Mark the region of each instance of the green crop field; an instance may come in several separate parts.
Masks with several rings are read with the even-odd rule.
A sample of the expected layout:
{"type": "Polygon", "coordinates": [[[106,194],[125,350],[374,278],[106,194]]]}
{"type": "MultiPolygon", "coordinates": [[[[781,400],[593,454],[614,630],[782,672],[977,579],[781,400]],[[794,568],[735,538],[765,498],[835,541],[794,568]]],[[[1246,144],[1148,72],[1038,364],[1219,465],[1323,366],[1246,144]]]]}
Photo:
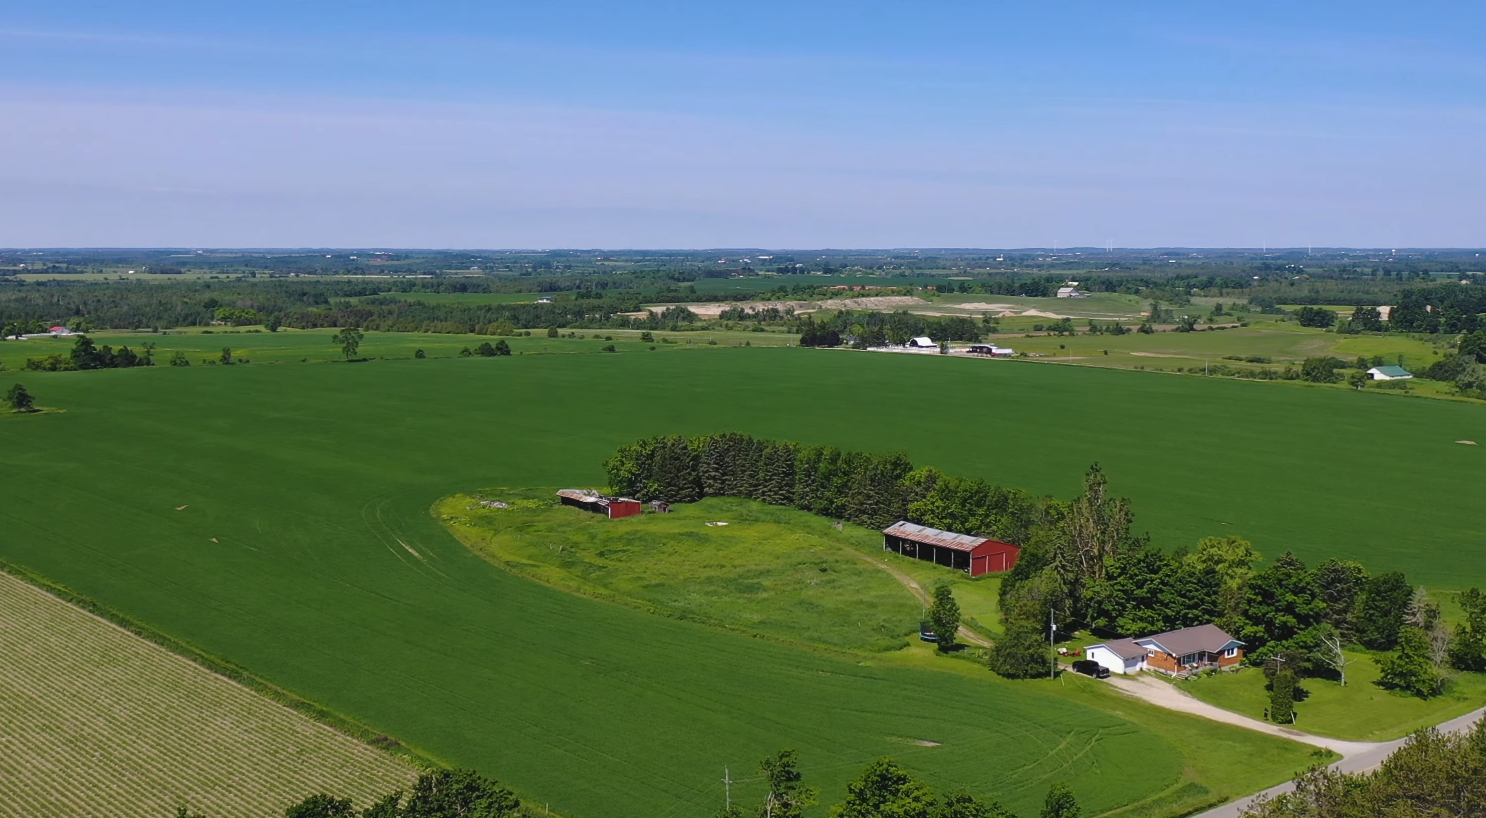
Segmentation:
{"type": "Polygon", "coordinates": [[[276,814],[311,793],[328,790],[352,797],[359,806],[410,782],[416,773],[405,763],[275,703],[13,577],[0,572],[0,722],[6,750],[0,754],[0,817],[38,818],[167,816],[183,805],[219,818],[257,818],[276,814]]]}
{"type": "Polygon", "coordinates": [[[680,354],[554,355],[298,366],[199,367],[16,375],[53,414],[0,417],[7,468],[0,475],[0,554],[450,763],[473,765],[570,815],[682,815],[716,810],[723,764],[745,769],[779,746],[794,746],[828,801],[871,757],[895,755],[936,786],[963,784],[1030,814],[1051,780],[1069,780],[1091,814],[1164,792],[1152,815],[1279,781],[1307,762],[1309,749],[1052,682],[1002,683],[974,664],[910,651],[857,662],[567,594],[500,570],[453,540],[429,510],[439,498],[492,485],[597,485],[614,446],[646,435],[726,430],[860,449],[904,449],[921,464],[1071,497],[1089,463],[1098,459],[1159,546],[1189,545],[1205,534],[1243,534],[1270,556],[1290,547],[1308,559],[1347,555],[1377,571],[1400,567],[1424,585],[1454,588],[1486,581],[1483,523],[1470,488],[1486,477],[1485,452],[1453,441],[1486,438],[1486,415],[1477,405],[1086,368],[798,349],[720,348],[680,354]]]}

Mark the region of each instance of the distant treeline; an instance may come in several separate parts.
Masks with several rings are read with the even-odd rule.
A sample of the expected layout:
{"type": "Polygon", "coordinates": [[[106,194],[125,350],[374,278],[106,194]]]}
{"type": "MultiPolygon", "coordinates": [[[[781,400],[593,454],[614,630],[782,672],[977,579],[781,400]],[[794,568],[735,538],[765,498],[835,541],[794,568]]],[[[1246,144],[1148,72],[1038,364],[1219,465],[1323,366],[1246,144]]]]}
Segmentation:
{"type": "MultiPolygon", "coordinates": [[[[358,326],[366,330],[484,333],[494,324],[530,330],[549,327],[675,329],[688,322],[682,312],[669,318],[621,315],[639,312],[641,303],[677,304],[692,301],[806,300],[925,292],[892,285],[869,291],[835,289],[833,277],[775,283],[769,277],[746,276],[737,280],[756,282],[759,287],[718,293],[699,292],[693,282],[729,272],[705,270],[639,270],[623,272],[561,275],[346,279],[299,277],[83,282],[63,281],[24,282],[0,277],[0,325],[10,334],[40,331],[59,322],[77,329],[134,329],[257,324],[303,328],[358,326]],[[418,294],[539,293],[557,293],[552,303],[477,304],[458,300],[424,301],[418,294]]],[[[1135,295],[1180,307],[1197,295],[1244,298],[1264,312],[1276,312],[1279,304],[1376,306],[1397,305],[1387,329],[1411,332],[1463,332],[1479,328],[1479,314],[1486,311],[1486,286],[1434,283],[1428,275],[1405,273],[1326,278],[1308,269],[1305,276],[1184,274],[1162,276],[1106,273],[1082,276],[1081,290],[1135,295]]],[[[853,313],[812,319],[822,328],[875,345],[921,334],[957,341],[972,341],[993,330],[994,323],[877,313],[853,313]]],[[[953,280],[940,276],[923,279],[923,284],[945,293],[1048,297],[1068,281],[1064,274],[984,273],[953,280]]],[[[786,323],[796,320],[786,308],[729,309],[722,321],[786,323]]]]}
{"type": "MultiPolygon", "coordinates": [[[[216,282],[194,281],[155,283],[82,284],[66,283],[0,284],[0,324],[6,335],[40,332],[57,322],[75,329],[142,329],[193,326],[262,324],[272,330],[282,326],[303,329],[356,326],[366,330],[386,331],[495,334],[503,328],[528,329],[556,327],[597,328],[676,329],[697,320],[686,308],[671,308],[656,315],[626,316],[619,313],[640,311],[641,296],[637,292],[586,290],[548,304],[528,303],[494,304],[429,302],[385,294],[388,282],[276,280],[216,282]]],[[[410,293],[415,282],[397,282],[410,293]]]]}

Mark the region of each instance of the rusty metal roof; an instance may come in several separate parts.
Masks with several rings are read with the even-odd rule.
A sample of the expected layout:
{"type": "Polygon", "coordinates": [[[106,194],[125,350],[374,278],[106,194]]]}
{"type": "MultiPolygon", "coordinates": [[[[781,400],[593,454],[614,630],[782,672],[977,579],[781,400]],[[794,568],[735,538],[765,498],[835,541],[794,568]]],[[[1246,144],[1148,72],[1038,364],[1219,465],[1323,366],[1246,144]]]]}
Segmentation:
{"type": "Polygon", "coordinates": [[[613,502],[622,502],[636,503],[641,502],[631,498],[606,496],[596,491],[588,489],[562,489],[557,492],[558,496],[586,503],[591,503],[606,506],[613,502]]]}
{"type": "Polygon", "coordinates": [[[916,542],[968,552],[992,540],[976,536],[944,531],[904,521],[900,521],[882,531],[885,535],[889,535],[916,542]]]}

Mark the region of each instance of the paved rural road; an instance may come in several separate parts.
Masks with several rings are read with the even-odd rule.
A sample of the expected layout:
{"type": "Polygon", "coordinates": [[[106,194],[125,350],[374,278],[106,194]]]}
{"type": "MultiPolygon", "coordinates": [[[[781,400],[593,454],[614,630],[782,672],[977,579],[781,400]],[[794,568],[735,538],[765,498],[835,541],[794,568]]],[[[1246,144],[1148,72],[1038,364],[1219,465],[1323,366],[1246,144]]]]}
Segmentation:
{"type": "MultiPolygon", "coordinates": [[[[884,570],[896,579],[926,606],[930,605],[929,595],[924,590],[914,579],[885,562],[880,561],[859,552],[853,551],[854,555],[872,565],[884,570]]],[[[959,629],[958,634],[959,638],[966,642],[987,648],[993,647],[993,643],[985,638],[962,625],[959,629]]]]}
{"type": "MultiPolygon", "coordinates": [[[[1343,758],[1331,765],[1332,769],[1350,773],[1364,772],[1377,767],[1395,750],[1406,742],[1407,738],[1386,742],[1354,742],[1324,738],[1247,717],[1201,702],[1168,683],[1152,677],[1141,675],[1132,679],[1122,678],[1111,682],[1122,692],[1162,707],[1333,750],[1343,758]]],[[[1255,799],[1293,791],[1293,782],[1286,783],[1199,814],[1193,818],[1238,818],[1255,799]]],[[[1461,732],[1469,729],[1486,714],[1486,707],[1440,724],[1437,728],[1443,733],[1461,732]]]]}

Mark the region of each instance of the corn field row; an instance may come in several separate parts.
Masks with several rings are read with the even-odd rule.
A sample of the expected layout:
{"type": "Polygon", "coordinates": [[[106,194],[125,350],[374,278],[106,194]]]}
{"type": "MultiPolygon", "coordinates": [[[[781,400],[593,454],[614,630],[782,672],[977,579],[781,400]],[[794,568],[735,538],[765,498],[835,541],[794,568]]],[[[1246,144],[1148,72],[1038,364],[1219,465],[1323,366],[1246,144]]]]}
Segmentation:
{"type": "Polygon", "coordinates": [[[265,818],[281,815],[287,805],[322,790],[354,798],[358,806],[410,781],[416,773],[403,762],[301,715],[6,574],[0,572],[0,817],[33,818],[72,816],[166,818],[183,804],[214,818],[265,818]]]}

